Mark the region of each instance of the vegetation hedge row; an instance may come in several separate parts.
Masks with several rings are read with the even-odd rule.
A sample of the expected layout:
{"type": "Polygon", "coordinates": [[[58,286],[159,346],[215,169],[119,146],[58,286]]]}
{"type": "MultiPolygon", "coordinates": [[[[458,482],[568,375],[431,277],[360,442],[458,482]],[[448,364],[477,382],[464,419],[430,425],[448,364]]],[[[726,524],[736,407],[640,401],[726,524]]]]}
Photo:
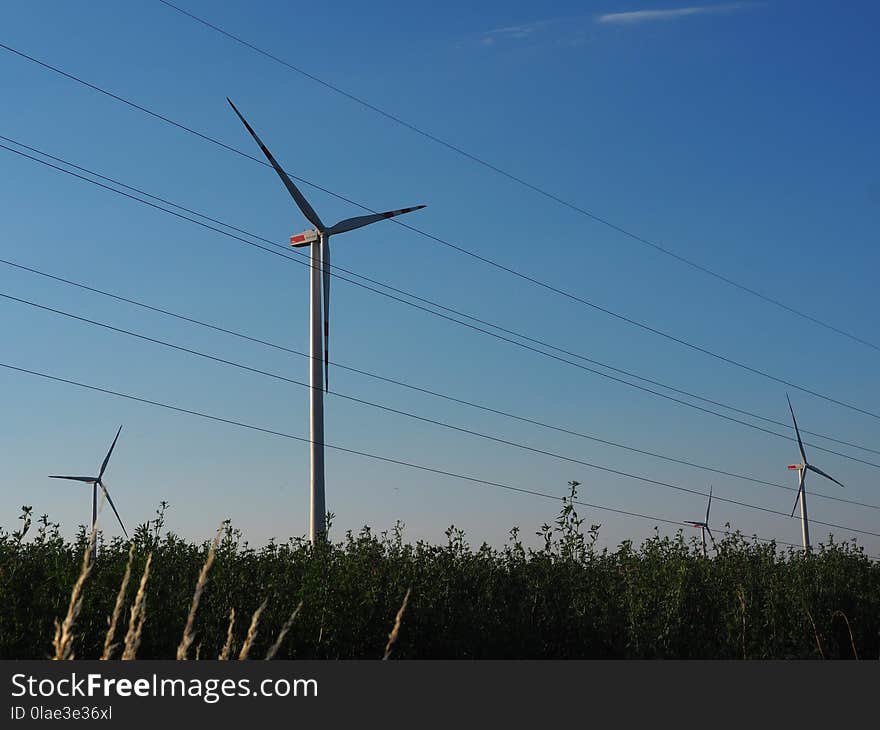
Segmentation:
{"type": "MultiPolygon", "coordinates": [[[[627,541],[613,551],[596,547],[598,524],[585,531],[571,501],[567,499],[556,521],[541,528],[543,548],[525,548],[515,527],[505,547],[471,549],[462,532],[450,526],[445,545],[405,542],[401,525],[379,535],[368,529],[311,547],[301,538],[253,549],[228,522],[224,525],[195,619],[191,658],[217,658],[226,642],[231,607],[236,610],[233,653],[243,642],[254,611],[266,599],[250,658],[262,658],[299,601],[303,604],[280,648],[276,658],[381,658],[405,592],[412,589],[392,654],[394,658],[880,658],[880,566],[854,544],[829,542],[808,556],[750,540],[738,533],[726,536],[705,560],[693,538],[655,536],[637,547],[627,541]]],[[[51,656],[55,622],[64,618],[89,540],[83,528],[74,541],[65,540],[45,515],[32,526],[30,508],[24,508],[21,530],[0,533],[0,658],[41,658],[51,656]]],[[[164,504],[155,518],[135,531],[132,575],[115,641],[121,642],[147,556],[153,554],[146,591],[146,614],[137,658],[174,658],[186,622],[196,583],[210,544],[192,544],[164,530],[164,504]]],[[[119,539],[99,541],[99,557],[84,585],[81,608],[75,623],[73,649],[77,658],[99,658],[128,557],[130,544],[119,539]]]]}

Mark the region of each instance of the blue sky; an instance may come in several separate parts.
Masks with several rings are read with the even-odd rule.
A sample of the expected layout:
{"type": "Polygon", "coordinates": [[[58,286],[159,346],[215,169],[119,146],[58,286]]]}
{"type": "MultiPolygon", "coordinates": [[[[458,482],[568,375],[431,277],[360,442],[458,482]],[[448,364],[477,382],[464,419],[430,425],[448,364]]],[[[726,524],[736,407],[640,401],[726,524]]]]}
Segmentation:
{"type": "MultiPolygon", "coordinates": [[[[598,215],[815,316],[878,343],[876,220],[880,211],[876,27],[880,12],[873,3],[763,2],[690,6],[665,2],[535,3],[215,3],[181,0],[181,5],[317,76],[598,215]]],[[[463,158],[185,18],[157,1],[80,3],[6,2],[0,41],[250,153],[257,149],[224,101],[231,96],[287,170],[378,210],[427,203],[405,222],[640,321],[868,410],[880,411],[876,376],[880,354],[721,284],[463,158]]],[[[107,476],[114,500],[130,526],[150,518],[160,500],[170,501],[169,526],[184,535],[202,539],[229,516],[254,543],[307,531],[308,447],[4,371],[0,372],[3,526],[13,527],[21,503],[62,522],[68,533],[89,517],[87,490],[46,479],[47,473],[85,473],[97,467],[119,423],[126,424],[107,476]]],[[[302,350],[307,346],[307,273],[296,266],[0,150],[2,257],[302,350]]],[[[339,282],[334,286],[331,358],[350,365],[597,436],[794,486],[796,446],[591,375],[339,282]]],[[[0,133],[279,242],[308,226],[272,172],[0,50],[0,133]]],[[[380,224],[335,240],[334,263],[588,356],[780,420],[786,420],[785,388],[668,342],[474,261],[392,224],[380,224]]],[[[2,300],[3,361],[303,436],[308,428],[306,390],[230,369],[2,300]]],[[[561,496],[576,478],[584,501],[674,519],[698,519],[704,500],[419,423],[330,396],[327,403],[327,442],[561,496]]],[[[326,497],[340,530],[405,521],[409,537],[438,540],[453,522],[477,542],[501,543],[514,524],[528,536],[559,509],[553,502],[329,452],[326,497]]],[[[735,499],[788,513],[795,495],[621,451],[381,384],[337,368],[331,371],[331,389],[580,459],[735,499]]],[[[0,291],[305,381],[306,360],[238,341],[0,265],[0,291]]],[[[801,427],[876,448],[879,421],[792,390],[801,427]]],[[[846,493],[812,478],[807,489],[879,505],[877,468],[811,450],[812,461],[848,484],[846,493]]],[[[797,522],[718,501],[712,523],[796,543],[797,522]]],[[[877,532],[878,510],[812,498],[810,517],[877,532]]],[[[655,523],[583,508],[587,521],[602,523],[602,543],[647,537],[655,523]]],[[[326,221],[359,214],[357,209],[314,189],[303,189],[326,221]]],[[[880,539],[867,537],[861,543],[880,554],[880,539]]],[[[829,531],[814,525],[814,541],[829,531]]]]}

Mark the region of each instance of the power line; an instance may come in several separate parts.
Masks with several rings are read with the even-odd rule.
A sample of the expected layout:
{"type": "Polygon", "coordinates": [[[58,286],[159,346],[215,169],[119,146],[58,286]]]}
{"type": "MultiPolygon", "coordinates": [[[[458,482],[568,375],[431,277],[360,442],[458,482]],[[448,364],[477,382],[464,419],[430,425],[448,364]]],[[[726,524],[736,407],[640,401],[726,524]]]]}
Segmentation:
{"type": "MultiPolygon", "coordinates": [[[[458,315],[567,354],[569,351],[501,327],[338,266],[333,265],[332,275],[336,278],[440,318],[610,380],[752,429],[790,441],[789,436],[631,382],[570,360],[428,308],[337,273],[342,271],[369,282],[458,315]]],[[[1,144],[0,148],[55,170],[220,234],[258,249],[311,268],[310,258],[288,247],[192,210],[112,179],[25,145],[20,145],[40,154],[142,194],[148,197],[270,244],[271,249],[237,235],[153,203],[1,144]],[[297,258],[290,256],[291,251],[297,258]]],[[[607,369],[684,395],[791,429],[787,424],[665,384],[572,352],[573,356],[607,369]]],[[[879,469],[879,464],[808,442],[812,448],[879,469]]],[[[877,452],[873,449],[813,432],[804,432],[867,451],[877,452]]],[[[2,137],[16,144],[21,144],[9,138],[2,137]]]]}
{"type": "MultiPolygon", "coordinates": [[[[703,497],[708,495],[697,490],[612,468],[519,443],[488,434],[387,406],[335,391],[331,394],[342,399],[451,430],[541,455],[664,488],[675,490],[703,497]]],[[[298,380],[196,350],[101,322],[0,292],[2,298],[66,317],[90,325],[100,327],[113,332],[129,336],[151,343],[282,382],[310,389],[310,385],[298,380]]],[[[790,514],[762,506],[723,497],[716,496],[715,500],[793,520],[790,514]]],[[[812,519],[812,523],[880,538],[879,533],[812,519]]]]}
{"type": "Polygon", "coordinates": [[[381,108],[295,65],[192,13],[165,0],[158,0],[164,5],[193,20],[322,86],[441,146],[546,198],[652,249],[730,286],[810,322],[865,346],[880,351],[880,346],[798,309],[682,255],[644,236],[635,233],[611,221],[514,174],[381,108]]]}
{"type": "MultiPolygon", "coordinates": [[[[544,351],[490,331],[456,319],[364,284],[353,280],[334,272],[335,277],[391,299],[517,346],[625,385],[747,427],[765,433],[790,441],[789,437],[774,431],[680,399],[608,374],[544,351]]],[[[311,262],[292,258],[286,253],[286,247],[280,244],[271,244],[285,251],[270,249],[236,235],[144,200],[132,195],[56,166],[0,144],[0,148],[4,149],[84,181],[196,224],[256,248],[295,262],[307,267],[311,267],[311,262]]],[[[807,442],[810,447],[879,469],[879,464],[807,442]]],[[[604,367],[619,371],[617,368],[598,363],[604,367]]],[[[644,380],[641,376],[632,376],[644,380]]]]}
{"type": "MultiPolygon", "coordinates": [[[[304,443],[311,443],[310,439],[279,431],[161,402],[68,379],[53,375],[0,362],[0,367],[52,381],[160,408],[258,432],[304,443]]],[[[379,461],[482,485],[553,500],[558,502],[568,498],[462,474],[371,453],[331,444],[324,442],[324,447],[333,450],[379,461]]],[[[590,503],[581,500],[572,500],[574,504],[613,513],[681,527],[689,526],[684,522],[590,503]]],[[[753,535],[753,539],[768,543],[785,545],[800,549],[799,544],[760,537],[753,535]]],[[[731,535],[742,534],[719,530],[723,534],[731,535]]],[[[866,556],[876,559],[880,557],[866,554],[866,556]]]]}
{"type": "MultiPolygon", "coordinates": [[[[600,361],[505,327],[394,286],[342,267],[335,265],[330,267],[420,302],[524,340],[652,385],[759,420],[788,429],[792,428],[790,424],[774,419],[664,383],[600,361]]],[[[148,192],[69,161],[12,138],[0,135],[1,139],[55,161],[159,202],[258,240],[307,260],[311,266],[310,257],[277,242],[148,192]]],[[[803,432],[841,444],[879,455],[879,450],[803,429],[803,432]]],[[[54,169],[64,172],[68,171],[49,165],[54,169]]],[[[34,161],[42,161],[23,155],[34,161]]]]}
{"type": "MultiPolygon", "coordinates": [[[[452,402],[523,422],[635,453],[753,483],[790,491],[798,489],[774,482],[740,474],[616,442],[563,427],[512,413],[368,371],[332,361],[332,366],[351,372],[452,402]]],[[[287,353],[310,359],[308,354],[279,344],[197,319],[55,275],[0,258],[0,263],[90,292],[221,333],[287,353]]],[[[811,492],[815,497],[880,510],[880,506],[834,496],[811,492]]]]}
{"type": "MultiPolygon", "coordinates": [[[[464,247],[400,221],[390,219],[391,223],[398,225],[420,235],[524,280],[621,321],[722,362],[772,381],[795,389],[839,406],[880,420],[880,414],[837,399],[767,372],[683,339],[597,304],[579,296],[476,253],[464,247]]],[[[2,43],[0,47],[19,56],[133,108],[227,150],[265,166],[270,166],[267,162],[140,105],[2,43]]],[[[296,175],[288,173],[294,179],[371,213],[378,213],[376,210],[296,175]]]]}
{"type": "MultiPolygon", "coordinates": [[[[359,278],[370,283],[458,316],[462,317],[521,339],[601,367],[637,380],[669,390],[673,392],[765,422],[788,429],[792,428],[791,424],[762,415],[664,383],[594,359],[581,354],[502,326],[413,293],[334,264],[331,268],[359,278]]],[[[15,139],[0,135],[1,139],[55,161],[159,202],[168,205],[216,224],[263,242],[309,261],[311,267],[310,257],[277,242],[179,204],[125,183],[117,179],[103,175],[94,170],[76,164],[15,139]]],[[[823,438],[836,443],[880,455],[880,450],[804,429],[802,432],[823,438]]],[[[32,161],[42,162],[29,156],[23,155],[32,161]]],[[[50,165],[53,169],[63,172],[69,172],[50,165]]],[[[87,182],[93,181],[78,176],[74,176],[87,182]]],[[[419,308],[431,314],[437,315],[437,313],[419,308]]],[[[358,286],[358,283],[342,278],[358,286]]],[[[18,152],[1,146],[9,151],[18,152]]],[[[503,337],[505,342],[512,342],[503,337]]],[[[596,372],[588,368],[589,372],[596,372]]],[[[674,399],[678,403],[684,402],[674,399]]],[[[485,332],[478,328],[479,332],[485,332]]],[[[375,291],[367,287],[371,291],[375,291]]]]}

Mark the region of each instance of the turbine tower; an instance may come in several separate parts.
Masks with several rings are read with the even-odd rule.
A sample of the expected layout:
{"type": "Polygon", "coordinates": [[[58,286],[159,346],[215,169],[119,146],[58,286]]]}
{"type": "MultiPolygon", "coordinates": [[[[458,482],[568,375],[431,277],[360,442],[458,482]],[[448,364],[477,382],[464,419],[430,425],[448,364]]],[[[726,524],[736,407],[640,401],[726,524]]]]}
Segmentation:
{"type": "Polygon", "coordinates": [[[700,529],[701,533],[701,537],[702,553],[704,558],[707,558],[707,552],[706,533],[708,532],[709,536],[712,541],[713,547],[717,548],[715,541],[708,524],[709,514],[711,506],[712,496],[712,488],[711,485],[709,494],[705,520],[700,522],[696,521],[686,521],[686,524],[689,524],[694,527],[700,529]]]}
{"type": "Polygon", "coordinates": [[[798,464],[789,464],[788,469],[798,471],[798,492],[791,514],[792,518],[800,503],[803,545],[805,554],[810,550],[810,545],[805,486],[805,476],[807,471],[812,471],[843,487],[842,483],[808,462],[790,399],[786,394],[792,418],[799,448],[802,458],[802,462],[798,464]]]}
{"type": "Polygon", "coordinates": [[[310,508],[309,535],[312,545],[326,529],[325,518],[326,512],[325,497],[323,391],[329,389],[328,365],[329,357],[330,251],[329,237],[423,208],[423,205],[345,219],[329,227],[324,224],[314,209],[272,155],[256,133],[231,100],[227,97],[228,102],[279,176],[304,216],[315,228],[290,237],[292,247],[311,247],[310,305],[310,508]],[[321,326],[323,298],[323,333],[321,326]]]}
{"type": "MultiPolygon", "coordinates": [[[[97,490],[99,486],[114,512],[127,539],[128,537],[127,531],[117,511],[103,480],[103,476],[123,426],[120,426],[108,452],[103,461],[98,476],[72,476],[50,475],[50,478],[70,480],[88,483],[92,484],[92,518],[91,529],[95,530],[97,522],[97,490]]],[[[97,539],[92,545],[92,562],[97,558],[97,539]]]]}

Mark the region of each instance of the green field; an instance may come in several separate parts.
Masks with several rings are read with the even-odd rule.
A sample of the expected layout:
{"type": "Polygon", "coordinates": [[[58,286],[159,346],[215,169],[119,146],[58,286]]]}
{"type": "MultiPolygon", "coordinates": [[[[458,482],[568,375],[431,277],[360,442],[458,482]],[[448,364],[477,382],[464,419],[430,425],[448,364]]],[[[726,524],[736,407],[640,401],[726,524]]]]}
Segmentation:
{"type": "MultiPolygon", "coordinates": [[[[231,655],[237,657],[256,608],[266,601],[248,657],[262,659],[295,608],[303,603],[277,653],[277,658],[381,658],[406,591],[412,589],[391,657],[400,658],[880,658],[880,566],[853,544],[824,543],[809,557],[735,534],[726,536],[705,560],[691,536],[655,537],[637,546],[625,542],[614,551],[596,548],[599,525],[587,526],[567,500],[558,518],[538,529],[542,548],[525,548],[515,528],[504,548],[470,547],[464,534],[450,526],[446,545],[407,542],[402,527],[377,534],[368,528],[331,539],[312,548],[300,538],[252,549],[229,523],[224,526],[194,621],[190,658],[217,658],[228,638],[230,609],[235,609],[231,655]]],[[[54,655],[55,620],[64,620],[89,540],[84,528],[71,543],[46,516],[34,520],[27,508],[15,533],[0,532],[0,658],[42,658],[54,655]]],[[[210,543],[194,544],[165,531],[162,509],[154,520],[139,526],[134,537],[131,572],[114,640],[121,645],[148,555],[152,554],[136,658],[174,658],[190,611],[194,591],[210,543]]],[[[71,649],[77,658],[100,658],[128,559],[130,543],[115,539],[105,544],[99,540],[99,557],[82,586],[82,603],[71,630],[71,649]]]]}

